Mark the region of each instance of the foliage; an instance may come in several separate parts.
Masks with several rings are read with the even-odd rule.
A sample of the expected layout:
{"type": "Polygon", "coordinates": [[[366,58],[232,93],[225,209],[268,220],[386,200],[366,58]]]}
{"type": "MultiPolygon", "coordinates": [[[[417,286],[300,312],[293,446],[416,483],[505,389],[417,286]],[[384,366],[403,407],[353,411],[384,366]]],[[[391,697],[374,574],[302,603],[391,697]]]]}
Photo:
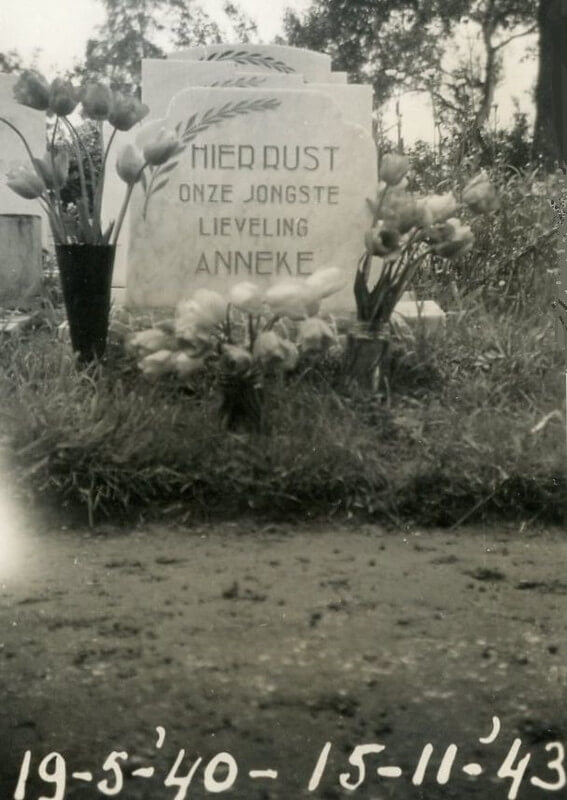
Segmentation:
{"type": "Polygon", "coordinates": [[[475,249],[450,266],[434,259],[423,266],[414,283],[419,293],[435,297],[442,306],[460,304],[465,297],[481,300],[487,308],[502,313],[536,311],[543,314],[549,313],[558,266],[557,259],[557,225],[552,212],[552,201],[559,196],[563,179],[560,173],[547,175],[537,168],[522,171],[499,166],[491,171],[491,178],[497,188],[500,205],[499,212],[471,224],[475,237],[475,249]]]}
{"type": "Polygon", "coordinates": [[[4,399],[1,426],[8,438],[13,472],[33,493],[58,505],[87,508],[92,521],[106,514],[162,513],[166,507],[195,518],[215,514],[255,513],[274,518],[357,515],[370,520],[443,524],[490,517],[561,522],[567,496],[564,465],[563,390],[559,354],[553,354],[551,321],[527,314],[520,318],[489,315],[473,303],[449,327],[445,338],[398,349],[393,366],[389,403],[342,393],[337,381],[336,359],[333,350],[309,369],[290,374],[284,384],[268,383],[266,403],[270,435],[231,435],[218,428],[214,386],[204,381],[192,390],[176,381],[149,382],[137,371],[135,360],[112,345],[107,362],[88,372],[77,372],[67,346],[46,329],[6,342],[0,354],[0,390],[4,399]]]}
{"type": "MultiPolygon", "coordinates": [[[[103,76],[113,88],[127,92],[139,92],[141,83],[141,60],[147,58],[164,58],[167,50],[221,42],[226,37],[225,26],[217,24],[203,7],[194,2],[188,3],[183,0],[103,0],[106,13],[106,20],[97,32],[97,36],[89,39],[86,46],[85,61],[77,70],[77,77],[84,81],[103,76]]],[[[225,2],[223,9],[226,22],[230,31],[228,37],[236,41],[249,41],[256,33],[255,25],[234,2],[225,2]]]]}
{"type": "Polygon", "coordinates": [[[20,55],[14,50],[6,52],[0,52],[0,73],[8,73],[17,72],[22,69],[22,61],[20,55]]]}
{"type": "Polygon", "coordinates": [[[418,3],[408,0],[381,0],[374,2],[345,3],[340,0],[314,0],[304,17],[288,10],[285,20],[286,35],[291,44],[328,52],[333,58],[335,68],[346,70],[354,80],[372,82],[378,106],[399,91],[410,89],[424,91],[431,95],[437,124],[441,122],[447,131],[459,134],[462,157],[472,150],[485,151],[484,135],[494,99],[494,91],[502,75],[502,51],[513,39],[535,32],[541,23],[537,8],[547,0],[428,0],[418,3]],[[456,45],[455,31],[463,31],[463,26],[474,29],[481,44],[481,56],[460,52],[456,45]]]}

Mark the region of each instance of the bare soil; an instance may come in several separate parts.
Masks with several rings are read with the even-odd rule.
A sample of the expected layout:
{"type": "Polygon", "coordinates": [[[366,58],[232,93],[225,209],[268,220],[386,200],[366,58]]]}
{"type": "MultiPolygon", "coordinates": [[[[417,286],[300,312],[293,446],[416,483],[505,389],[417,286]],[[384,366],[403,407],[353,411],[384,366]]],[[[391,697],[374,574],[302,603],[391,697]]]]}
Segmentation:
{"type": "MultiPolygon", "coordinates": [[[[514,764],[532,753],[516,792],[519,798],[567,797],[567,788],[555,792],[530,783],[534,776],[558,786],[562,778],[557,742],[567,739],[567,539],[562,531],[519,531],[517,527],[444,531],[386,532],[371,526],[332,529],[238,524],[186,529],[154,525],[125,532],[110,528],[95,532],[35,529],[21,532],[15,551],[8,547],[0,580],[0,798],[13,798],[24,753],[31,750],[30,775],[22,799],[86,800],[110,795],[133,800],[159,800],[212,797],[228,773],[222,765],[206,767],[217,753],[229,752],[239,769],[234,786],[218,795],[248,800],[357,797],[368,799],[510,798],[512,779],[496,775],[515,739],[522,739],[514,764]],[[39,762],[53,751],[62,754],[67,769],[64,792],[38,779],[39,762]],[[385,750],[365,756],[366,773],[360,787],[348,790],[362,775],[348,759],[357,744],[384,744],[385,750]],[[178,758],[181,776],[201,757],[187,791],[163,782],[178,758]],[[319,785],[310,792],[307,786],[326,742],[331,744],[319,785]],[[411,782],[426,743],[434,747],[422,784],[411,782]],[[450,744],[458,745],[452,768],[437,772],[450,744]],[[111,751],[124,751],[119,774],[104,762],[111,751]],[[502,723],[491,744],[478,741],[490,735],[495,715],[502,723]],[[377,775],[377,768],[399,766],[402,776],[377,775]],[[276,770],[279,776],[250,776],[250,770],[276,770]],[[464,765],[480,764],[481,775],[467,775],[464,765]],[[154,766],[154,776],[133,772],[154,766]]],[[[55,757],[43,765],[50,774],[55,757]]]]}

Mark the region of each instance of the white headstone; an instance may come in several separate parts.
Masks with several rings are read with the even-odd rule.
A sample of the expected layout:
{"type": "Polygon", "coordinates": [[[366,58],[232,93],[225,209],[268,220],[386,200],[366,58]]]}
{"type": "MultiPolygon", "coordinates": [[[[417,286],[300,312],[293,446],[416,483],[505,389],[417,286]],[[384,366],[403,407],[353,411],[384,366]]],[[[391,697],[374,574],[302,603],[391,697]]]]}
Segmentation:
{"type": "Polygon", "coordinates": [[[352,282],[371,216],[365,198],[374,196],[377,181],[375,148],[369,131],[343,118],[339,106],[324,93],[303,89],[190,88],[176,95],[169,108],[167,118],[145,127],[155,129],[163,125],[183,131],[194,113],[193,126],[206,119],[215,121],[187,143],[174,168],[156,172],[152,182],[156,190],[146,204],[140,188],[134,193],[131,216],[127,304],[145,307],[171,306],[203,286],[221,291],[242,280],[253,280],[268,285],[282,278],[307,276],[320,267],[337,266],[344,270],[346,289],[328,300],[327,309],[343,310],[353,308],[352,282]]]}
{"type": "Polygon", "coordinates": [[[247,72],[242,70],[233,62],[205,62],[193,60],[177,60],[169,59],[146,59],[142,61],[142,100],[150,107],[152,116],[156,117],[164,115],[173,96],[186,88],[197,86],[203,87],[256,88],[298,86],[303,84],[303,77],[298,73],[258,72],[247,72]]]}
{"type": "Polygon", "coordinates": [[[260,70],[279,73],[297,73],[303,75],[306,81],[323,81],[331,71],[331,59],[328,55],[305,49],[277,45],[241,44],[234,45],[209,45],[189,48],[172,54],[171,58],[178,60],[186,59],[219,63],[231,63],[244,70],[256,72],[260,70]]]}
{"type": "MultiPolygon", "coordinates": [[[[0,218],[0,302],[16,305],[25,302],[38,291],[41,281],[42,257],[42,246],[48,246],[48,227],[43,210],[37,201],[20,197],[7,186],[5,176],[13,169],[23,165],[31,168],[29,155],[21,138],[5,122],[0,122],[0,218]]],[[[18,129],[25,139],[34,156],[42,157],[46,148],[44,113],[31,109],[16,102],[13,96],[13,88],[18,76],[0,74],[0,116],[18,129]]]]}
{"type": "MultiPolygon", "coordinates": [[[[28,154],[22,140],[5,124],[0,122],[0,174],[3,178],[0,182],[0,214],[19,214],[43,216],[40,205],[35,201],[26,200],[15,193],[6,185],[4,177],[9,171],[22,165],[30,166],[28,154]]],[[[7,74],[0,74],[0,116],[16,127],[24,136],[34,156],[42,157],[46,149],[45,126],[45,114],[17,103],[13,97],[13,88],[18,76],[7,74]]]]}

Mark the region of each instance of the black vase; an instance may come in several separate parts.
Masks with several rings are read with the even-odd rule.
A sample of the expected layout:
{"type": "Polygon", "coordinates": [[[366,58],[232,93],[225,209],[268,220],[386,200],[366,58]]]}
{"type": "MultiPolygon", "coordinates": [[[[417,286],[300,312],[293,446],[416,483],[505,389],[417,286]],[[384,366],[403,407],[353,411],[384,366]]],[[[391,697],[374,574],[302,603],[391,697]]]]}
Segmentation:
{"type": "Polygon", "coordinates": [[[112,277],[116,247],[112,245],[69,244],[56,246],[56,253],[73,350],[78,354],[80,363],[87,364],[103,356],[106,346],[109,318],[112,277]]]}

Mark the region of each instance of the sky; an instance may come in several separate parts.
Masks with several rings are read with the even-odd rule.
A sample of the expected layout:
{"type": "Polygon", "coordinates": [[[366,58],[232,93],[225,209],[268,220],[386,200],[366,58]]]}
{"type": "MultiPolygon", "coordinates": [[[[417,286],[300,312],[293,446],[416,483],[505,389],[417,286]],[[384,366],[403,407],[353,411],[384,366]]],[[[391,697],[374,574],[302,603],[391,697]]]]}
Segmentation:
{"type": "MultiPolygon", "coordinates": [[[[102,23],[104,16],[102,4],[96,0],[0,0],[0,52],[16,49],[28,64],[36,56],[38,66],[50,79],[83,57],[86,40],[95,33],[96,27],[102,23]]],[[[536,66],[534,60],[525,60],[527,48],[536,44],[535,36],[515,40],[505,51],[505,80],[497,93],[497,123],[508,126],[512,118],[516,99],[521,109],[531,116],[533,109],[530,93],[535,79],[536,66]]],[[[303,12],[310,4],[310,0],[239,0],[240,7],[257,22],[261,41],[269,42],[282,31],[282,21],[285,8],[290,7],[303,12]]],[[[433,133],[433,124],[428,99],[410,93],[400,99],[404,140],[410,145],[418,137],[431,140],[433,133]]],[[[224,0],[201,0],[201,6],[214,17],[218,14],[224,0]]],[[[385,108],[386,126],[394,125],[396,121],[392,103],[385,108]]],[[[462,35],[462,47],[467,47],[466,34],[462,35]]]]}

